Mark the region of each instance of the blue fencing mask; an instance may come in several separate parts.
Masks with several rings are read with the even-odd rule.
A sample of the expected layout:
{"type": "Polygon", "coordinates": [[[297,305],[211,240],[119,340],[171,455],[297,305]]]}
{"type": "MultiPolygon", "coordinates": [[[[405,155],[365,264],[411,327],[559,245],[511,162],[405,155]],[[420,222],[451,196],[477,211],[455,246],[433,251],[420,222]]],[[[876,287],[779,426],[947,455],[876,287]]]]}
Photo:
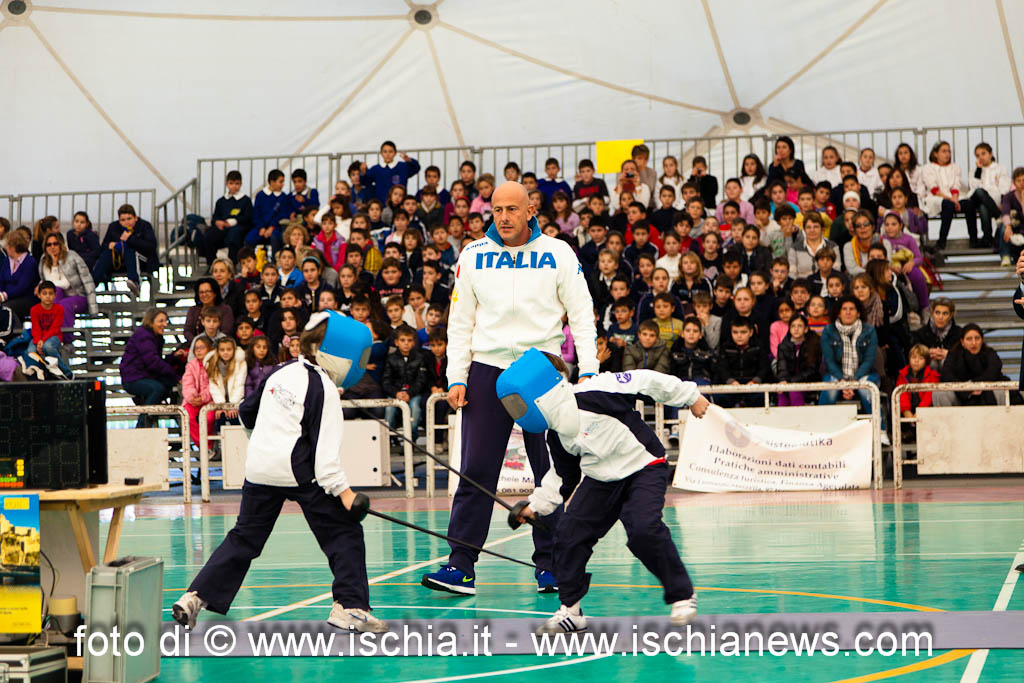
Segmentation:
{"type": "Polygon", "coordinates": [[[315,354],[315,361],[339,388],[348,388],[355,384],[362,378],[369,360],[372,343],[372,334],[367,326],[336,311],[322,311],[312,315],[304,330],[314,330],[319,325],[326,325],[325,335],[315,354]]]}
{"type": "Polygon", "coordinates": [[[542,351],[531,348],[499,375],[496,384],[497,395],[508,413],[525,432],[540,433],[550,429],[566,437],[575,437],[580,427],[579,410],[572,387],[542,351]]]}

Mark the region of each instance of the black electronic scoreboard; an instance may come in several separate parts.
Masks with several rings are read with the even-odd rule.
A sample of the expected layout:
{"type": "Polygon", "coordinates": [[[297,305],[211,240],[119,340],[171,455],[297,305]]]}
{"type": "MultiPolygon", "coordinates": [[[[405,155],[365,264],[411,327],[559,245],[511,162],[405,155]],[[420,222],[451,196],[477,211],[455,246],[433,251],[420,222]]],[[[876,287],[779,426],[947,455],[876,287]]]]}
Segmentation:
{"type": "Polygon", "coordinates": [[[0,383],[0,491],[23,488],[52,489],[78,488],[93,483],[107,483],[105,389],[102,383],[91,380],[68,381],[0,383]]]}

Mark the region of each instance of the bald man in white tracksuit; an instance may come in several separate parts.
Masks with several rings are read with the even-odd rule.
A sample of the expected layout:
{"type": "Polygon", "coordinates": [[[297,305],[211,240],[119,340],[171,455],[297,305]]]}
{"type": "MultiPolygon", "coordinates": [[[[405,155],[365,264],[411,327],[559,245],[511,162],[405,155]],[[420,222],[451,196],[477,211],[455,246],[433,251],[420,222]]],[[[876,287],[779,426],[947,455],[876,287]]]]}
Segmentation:
{"type": "MultiPolygon", "coordinates": [[[[447,380],[452,407],[462,407],[461,470],[466,475],[495,492],[513,422],[494,393],[498,375],[532,346],[559,355],[564,340],[562,318],[565,314],[575,341],[581,380],[598,373],[593,302],[577,256],[566,242],[542,235],[526,199],[525,190],[517,183],[505,183],[492,196],[494,223],[483,238],[464,247],[458,262],[449,315],[447,380]]],[[[494,501],[474,487],[460,483],[453,500],[448,535],[481,547],[486,541],[494,501]]],[[[479,553],[452,543],[449,563],[436,572],[423,575],[422,584],[431,589],[467,595],[475,594],[475,563],[479,553]]],[[[552,536],[534,527],[534,561],[539,592],[557,592],[552,570],[552,536]]],[[[543,434],[523,434],[535,481],[541,481],[550,462],[543,434]]],[[[557,521],[557,509],[547,525],[553,529],[557,521]]]]}

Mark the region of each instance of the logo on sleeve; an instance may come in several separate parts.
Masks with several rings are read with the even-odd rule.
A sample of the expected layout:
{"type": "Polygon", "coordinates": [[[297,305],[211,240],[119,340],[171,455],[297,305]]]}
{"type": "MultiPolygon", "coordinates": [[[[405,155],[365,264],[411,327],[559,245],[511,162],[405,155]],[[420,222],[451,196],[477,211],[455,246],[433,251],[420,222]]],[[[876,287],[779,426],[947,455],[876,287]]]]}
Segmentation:
{"type": "Polygon", "coordinates": [[[620,383],[625,384],[631,381],[631,373],[627,372],[622,373],[615,373],[616,380],[620,383]]]}

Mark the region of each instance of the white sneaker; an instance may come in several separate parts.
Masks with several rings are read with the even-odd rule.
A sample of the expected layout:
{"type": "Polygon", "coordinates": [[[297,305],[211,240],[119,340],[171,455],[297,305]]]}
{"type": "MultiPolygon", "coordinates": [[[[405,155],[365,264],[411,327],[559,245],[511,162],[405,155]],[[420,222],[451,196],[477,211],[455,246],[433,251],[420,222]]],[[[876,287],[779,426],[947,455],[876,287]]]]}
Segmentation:
{"type": "Polygon", "coordinates": [[[44,359],[48,370],[56,376],[61,378],[71,380],[73,376],[63,371],[60,367],[58,358],[53,356],[46,356],[44,359]]]}
{"type": "Polygon", "coordinates": [[[683,626],[691,623],[697,618],[697,596],[695,592],[689,599],[677,601],[673,603],[670,615],[670,623],[674,626],[683,626]]]}
{"type": "Polygon", "coordinates": [[[193,591],[184,593],[172,606],[172,616],[175,621],[189,630],[195,627],[197,615],[207,605],[206,601],[199,598],[197,592],[193,591]]]}
{"type": "Polygon", "coordinates": [[[1001,267],[1010,267],[1012,264],[1011,256],[1005,255],[1001,259],[1001,267]]]}
{"type": "Polygon", "coordinates": [[[889,436],[885,431],[882,431],[880,437],[880,441],[883,446],[891,446],[891,442],[889,436]]]}
{"type": "Polygon", "coordinates": [[[534,632],[539,635],[580,632],[587,630],[587,621],[580,608],[581,604],[577,603],[571,607],[562,604],[557,612],[534,632]]]}
{"type": "Polygon", "coordinates": [[[140,297],[140,284],[128,279],[127,282],[127,286],[131,293],[134,299],[138,300],[140,297]]]}
{"type": "Polygon", "coordinates": [[[367,610],[351,608],[346,610],[339,602],[334,602],[328,619],[330,625],[343,630],[363,632],[382,633],[389,631],[387,623],[373,616],[367,610]]]}

